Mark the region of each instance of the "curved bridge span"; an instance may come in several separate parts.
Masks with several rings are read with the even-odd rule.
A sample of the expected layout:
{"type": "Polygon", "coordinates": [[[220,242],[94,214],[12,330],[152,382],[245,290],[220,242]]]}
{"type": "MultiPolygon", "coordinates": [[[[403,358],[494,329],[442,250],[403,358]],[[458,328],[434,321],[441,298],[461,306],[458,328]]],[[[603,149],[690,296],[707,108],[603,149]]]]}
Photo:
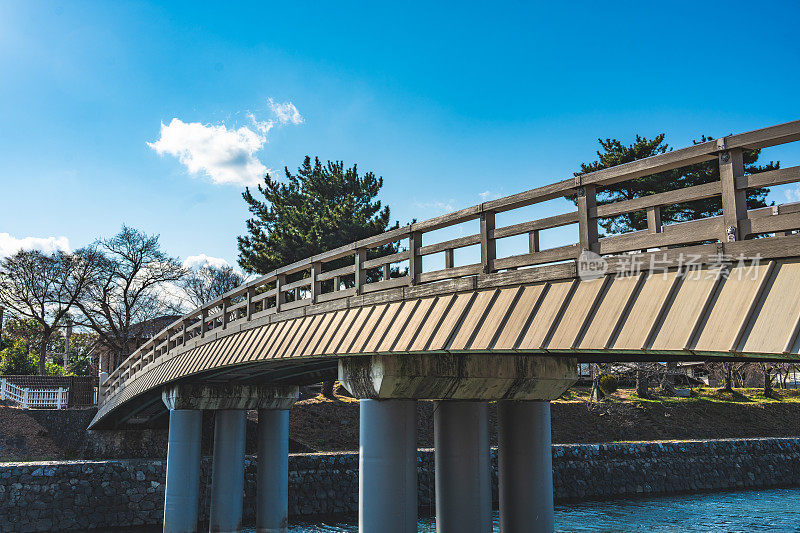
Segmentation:
{"type": "Polygon", "coordinates": [[[247,284],[181,318],[131,355],[102,385],[102,403],[92,428],[114,427],[124,423],[154,423],[168,412],[160,399],[163,386],[183,382],[305,384],[337,376],[340,361],[350,357],[391,355],[443,357],[512,355],[569,361],[698,359],[713,358],[767,360],[800,359],[800,205],[792,204],[747,210],[746,190],[800,181],[800,166],[745,176],[741,151],[800,140],[800,120],[790,123],[714,140],[646,159],[576,177],[387,232],[287,266],[247,284]],[[719,166],[719,181],[611,204],[597,204],[597,191],[615,183],[714,159],[719,166]],[[723,213],[716,217],[669,225],[660,224],[660,207],[719,197],[723,213]],[[560,197],[574,198],[577,208],[564,213],[500,226],[501,219],[519,220],[521,208],[560,197]],[[598,219],[646,211],[647,229],[603,238],[598,231],[598,219]],[[574,227],[575,243],[547,249],[539,248],[541,231],[561,227],[574,227]],[[526,249],[505,257],[498,253],[498,243],[524,239],[526,249]],[[471,248],[479,262],[456,264],[456,251],[471,248]],[[436,241],[437,231],[450,227],[461,237],[436,241]],[[443,268],[427,268],[437,256],[443,268]]]}

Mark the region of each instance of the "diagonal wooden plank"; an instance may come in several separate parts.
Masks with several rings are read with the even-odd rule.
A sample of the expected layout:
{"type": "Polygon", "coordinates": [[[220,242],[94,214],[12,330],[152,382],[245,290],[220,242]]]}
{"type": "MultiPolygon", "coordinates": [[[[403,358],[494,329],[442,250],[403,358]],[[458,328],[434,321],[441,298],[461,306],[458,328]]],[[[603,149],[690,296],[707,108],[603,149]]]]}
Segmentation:
{"type": "Polygon", "coordinates": [[[514,287],[501,290],[489,308],[485,317],[469,346],[469,350],[484,350],[488,349],[500,330],[505,324],[509,315],[512,313],[519,294],[523,291],[522,287],[514,287]]]}

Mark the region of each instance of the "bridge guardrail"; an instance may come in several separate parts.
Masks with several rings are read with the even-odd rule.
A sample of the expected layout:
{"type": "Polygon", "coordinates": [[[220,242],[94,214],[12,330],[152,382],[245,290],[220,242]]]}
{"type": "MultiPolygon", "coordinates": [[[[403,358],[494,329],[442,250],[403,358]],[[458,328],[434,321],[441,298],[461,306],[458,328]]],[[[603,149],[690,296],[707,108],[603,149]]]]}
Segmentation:
{"type": "MultiPolygon", "coordinates": [[[[175,321],[127,358],[101,386],[101,397],[115,393],[128,379],[191,340],[259,318],[343,298],[397,288],[477,276],[503,276],[509,280],[543,280],[575,276],[577,259],[585,252],[608,255],[696,245],[703,243],[736,243],[767,234],[777,238],[800,228],[800,204],[787,204],[747,211],[746,194],[748,189],[800,182],[800,166],[745,175],[742,152],[800,140],[800,120],[705,142],[685,148],[582,175],[388,231],[288,265],[248,283],[175,321]],[[597,190],[609,185],[714,159],[718,160],[720,180],[713,182],[610,204],[597,204],[597,190]],[[577,210],[497,228],[495,215],[561,197],[575,198],[577,210]],[[722,212],[720,216],[667,225],[661,223],[661,207],[721,196],[722,212]],[[646,211],[647,229],[600,238],[597,220],[638,211],[646,211]],[[424,234],[478,219],[480,232],[432,244],[423,244],[424,234]],[[576,243],[541,250],[538,239],[542,231],[569,225],[577,226],[576,243]],[[528,253],[497,257],[497,240],[528,234],[528,253]],[[470,246],[480,246],[480,263],[455,265],[455,251],[470,246]],[[423,271],[423,257],[443,253],[445,269],[423,271]]],[[[746,254],[747,245],[737,248],[746,254]]]]}

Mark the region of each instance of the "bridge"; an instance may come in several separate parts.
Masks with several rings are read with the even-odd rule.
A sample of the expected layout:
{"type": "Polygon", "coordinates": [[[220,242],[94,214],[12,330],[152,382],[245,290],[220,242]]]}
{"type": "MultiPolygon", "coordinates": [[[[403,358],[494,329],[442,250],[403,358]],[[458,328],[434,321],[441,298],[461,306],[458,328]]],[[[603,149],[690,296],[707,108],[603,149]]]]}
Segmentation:
{"type": "Polygon", "coordinates": [[[800,182],[800,166],[745,175],[742,152],[800,140],[800,120],[718,139],[583,175],[395,229],[286,266],[246,284],[176,321],[131,355],[112,374],[102,377],[102,402],[90,428],[145,427],[170,422],[164,531],[196,531],[202,409],[216,411],[210,525],[212,531],[234,531],[241,526],[245,409],[259,409],[258,531],[286,531],[288,413],[300,385],[338,378],[360,402],[360,527],[362,532],[416,532],[416,400],[435,400],[436,531],[491,531],[487,402],[498,401],[500,512],[502,532],[549,531],[553,528],[549,403],[575,382],[578,362],[631,360],[800,361],[800,203],[748,209],[745,193],[750,189],[800,182]],[[613,203],[597,203],[597,193],[612,184],[712,160],[720,167],[717,181],[613,203]],[[715,198],[721,207],[721,216],[662,225],[662,207],[715,198]],[[646,213],[647,229],[602,237],[597,220],[637,212],[646,213]],[[530,206],[559,198],[574,200],[575,210],[529,221],[530,206]],[[539,247],[543,231],[572,231],[574,243],[547,248],[539,247]],[[442,230],[449,230],[459,237],[441,240],[442,230]],[[475,261],[457,265],[457,254],[475,261]]]}

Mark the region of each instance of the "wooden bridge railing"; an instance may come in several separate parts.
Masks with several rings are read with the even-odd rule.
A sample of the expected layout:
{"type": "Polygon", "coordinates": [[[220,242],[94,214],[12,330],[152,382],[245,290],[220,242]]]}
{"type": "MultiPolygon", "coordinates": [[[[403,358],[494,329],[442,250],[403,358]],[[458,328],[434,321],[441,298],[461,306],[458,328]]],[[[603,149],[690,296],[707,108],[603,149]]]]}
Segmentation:
{"type": "Polygon", "coordinates": [[[347,297],[396,288],[472,276],[506,276],[510,284],[516,279],[551,279],[575,275],[575,262],[584,250],[606,255],[712,242],[729,243],[767,234],[781,235],[800,228],[800,204],[790,204],[753,210],[746,209],[746,190],[800,181],[800,165],[746,176],[741,152],[800,140],[800,120],[737,135],[733,135],[569,179],[388,231],[286,266],[246,284],[177,320],[127,358],[109,377],[103,387],[112,394],[131,377],[193,339],[263,317],[347,297]],[[609,204],[597,205],[597,190],[609,185],[717,158],[721,175],[719,181],[609,204]],[[577,209],[566,213],[497,228],[496,214],[563,197],[576,198],[577,209]],[[721,196],[722,216],[668,225],[661,224],[661,207],[721,196]],[[648,229],[600,238],[597,220],[645,210],[648,229]],[[541,250],[538,236],[544,230],[577,224],[576,243],[541,250]],[[480,222],[480,232],[440,242],[423,244],[425,234],[476,219],[480,222]],[[497,257],[497,240],[527,234],[527,253],[497,257]],[[455,250],[480,245],[480,263],[455,265],[455,250]],[[443,253],[444,269],[423,271],[423,258],[443,253]]]}

